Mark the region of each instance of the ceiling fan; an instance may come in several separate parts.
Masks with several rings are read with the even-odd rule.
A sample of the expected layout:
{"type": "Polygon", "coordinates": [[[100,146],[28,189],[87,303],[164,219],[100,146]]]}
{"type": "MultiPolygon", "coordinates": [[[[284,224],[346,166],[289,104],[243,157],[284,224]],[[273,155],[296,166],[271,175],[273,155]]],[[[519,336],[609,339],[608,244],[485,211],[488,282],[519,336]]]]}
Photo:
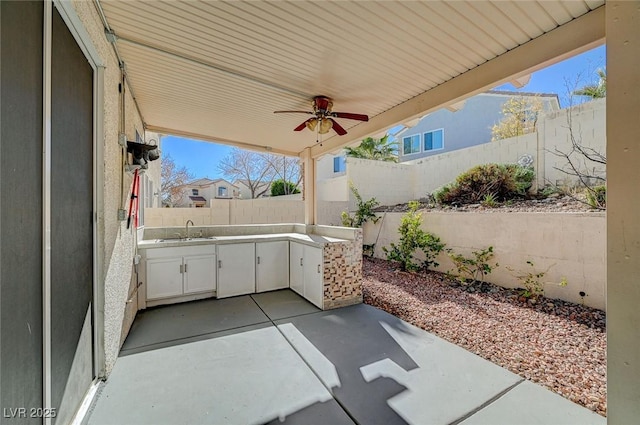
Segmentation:
{"type": "Polygon", "coordinates": [[[348,132],[332,118],[340,118],[363,121],[368,121],[368,116],[363,114],[359,114],[343,112],[332,112],[333,103],[331,98],[324,96],[315,96],[312,101],[313,111],[274,111],[274,113],[302,113],[314,116],[305,121],[295,128],[294,131],[302,131],[305,127],[312,131],[317,130],[319,134],[324,134],[333,129],[340,137],[348,132]]]}

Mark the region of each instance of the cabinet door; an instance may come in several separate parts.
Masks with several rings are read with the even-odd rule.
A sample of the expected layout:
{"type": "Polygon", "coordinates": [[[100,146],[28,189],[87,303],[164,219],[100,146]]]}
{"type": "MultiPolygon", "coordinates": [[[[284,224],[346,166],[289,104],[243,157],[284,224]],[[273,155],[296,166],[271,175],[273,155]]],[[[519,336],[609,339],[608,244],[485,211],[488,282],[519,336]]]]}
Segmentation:
{"type": "Polygon", "coordinates": [[[262,242],[256,243],[256,292],[261,292],[285,288],[289,287],[289,241],[273,241],[271,242],[262,242]]]}
{"type": "Polygon", "coordinates": [[[182,257],[176,257],[172,258],[159,258],[147,259],[146,266],[146,291],[148,300],[178,296],[182,295],[183,291],[182,257]]]}
{"type": "Polygon", "coordinates": [[[185,256],[184,259],[184,294],[211,291],[216,290],[216,257],[212,254],[203,255],[185,256]]]}
{"type": "Polygon", "coordinates": [[[251,293],[255,292],[255,243],[239,243],[237,244],[222,244],[218,245],[218,253],[217,257],[218,263],[217,297],[220,298],[251,293]]]}
{"type": "Polygon", "coordinates": [[[306,245],[304,247],[304,297],[313,304],[322,309],[323,305],[323,252],[322,248],[318,248],[306,245]]]}
{"type": "Polygon", "coordinates": [[[304,245],[296,242],[290,242],[289,271],[289,281],[291,289],[300,295],[304,297],[304,278],[303,269],[304,245]]]}

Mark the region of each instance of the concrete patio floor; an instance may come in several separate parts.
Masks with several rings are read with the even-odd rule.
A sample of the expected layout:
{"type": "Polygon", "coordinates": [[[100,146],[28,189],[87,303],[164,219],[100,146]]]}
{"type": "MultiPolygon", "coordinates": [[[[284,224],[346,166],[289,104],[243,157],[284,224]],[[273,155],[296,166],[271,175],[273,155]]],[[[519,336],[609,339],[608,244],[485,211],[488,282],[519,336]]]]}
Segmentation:
{"type": "Polygon", "coordinates": [[[112,374],[102,387],[85,421],[89,425],[116,424],[319,424],[492,424],[606,424],[606,419],[463,349],[368,305],[359,305],[323,312],[288,290],[218,300],[212,299],[150,309],[138,314],[112,374]]]}

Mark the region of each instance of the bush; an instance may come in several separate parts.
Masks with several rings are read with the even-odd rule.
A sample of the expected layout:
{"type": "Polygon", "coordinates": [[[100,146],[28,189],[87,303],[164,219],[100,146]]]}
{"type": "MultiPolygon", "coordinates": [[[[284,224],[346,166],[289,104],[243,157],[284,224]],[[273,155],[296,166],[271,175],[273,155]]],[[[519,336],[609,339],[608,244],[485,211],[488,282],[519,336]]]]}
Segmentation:
{"type": "Polygon", "coordinates": [[[606,186],[602,185],[601,186],[597,186],[587,189],[586,198],[587,202],[591,208],[598,209],[602,209],[606,208],[606,186]]]}
{"type": "Polygon", "coordinates": [[[402,270],[415,271],[422,269],[426,270],[430,267],[436,267],[439,265],[435,260],[437,256],[444,249],[445,244],[441,242],[440,238],[421,229],[422,219],[421,213],[416,212],[420,204],[415,201],[409,202],[409,211],[403,215],[399,229],[400,239],[398,245],[391,243],[389,248],[383,246],[383,250],[386,254],[388,260],[397,262],[402,270]],[[414,256],[418,249],[424,254],[425,258],[421,263],[416,260],[414,256]]]}
{"type": "Polygon", "coordinates": [[[455,182],[444,186],[434,192],[434,198],[438,203],[454,204],[480,203],[489,196],[492,200],[501,202],[517,198],[524,197],[531,186],[535,175],[533,169],[515,164],[485,164],[474,167],[458,176],[455,182]]]}
{"type": "Polygon", "coordinates": [[[362,227],[365,222],[370,221],[374,223],[378,222],[379,217],[377,217],[373,209],[379,205],[379,202],[374,198],[364,201],[355,186],[350,182],[349,184],[350,188],[356,199],[357,209],[352,217],[348,212],[344,211],[341,214],[341,218],[343,226],[350,227],[362,227]]]}
{"type": "Polygon", "coordinates": [[[472,251],[473,257],[465,257],[461,254],[451,253],[448,254],[456,268],[456,273],[455,278],[462,284],[478,282],[484,282],[487,275],[491,273],[493,269],[499,266],[497,262],[491,263],[491,261],[494,256],[493,247],[489,246],[488,248],[477,251],[472,251]]]}
{"type": "Polygon", "coordinates": [[[271,187],[271,196],[278,196],[301,193],[300,192],[295,183],[281,179],[277,179],[272,182],[271,187]]]}

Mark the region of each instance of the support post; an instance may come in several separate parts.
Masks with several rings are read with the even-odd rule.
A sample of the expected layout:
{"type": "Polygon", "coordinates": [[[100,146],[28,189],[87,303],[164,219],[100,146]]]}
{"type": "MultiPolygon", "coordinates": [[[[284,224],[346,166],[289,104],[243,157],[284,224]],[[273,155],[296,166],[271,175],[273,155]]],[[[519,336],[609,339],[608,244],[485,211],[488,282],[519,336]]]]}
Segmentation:
{"type": "Polygon", "coordinates": [[[640,275],[640,199],[640,140],[638,136],[640,132],[640,72],[640,1],[606,1],[607,78],[606,116],[607,138],[607,352],[608,424],[637,423],[640,413],[640,339],[638,332],[640,325],[640,285],[637,280],[640,275]]]}
{"type": "Polygon", "coordinates": [[[303,194],[305,210],[305,225],[312,225],[316,224],[316,160],[311,155],[311,148],[306,148],[301,152],[300,156],[302,163],[304,176],[303,179],[303,194]]]}

